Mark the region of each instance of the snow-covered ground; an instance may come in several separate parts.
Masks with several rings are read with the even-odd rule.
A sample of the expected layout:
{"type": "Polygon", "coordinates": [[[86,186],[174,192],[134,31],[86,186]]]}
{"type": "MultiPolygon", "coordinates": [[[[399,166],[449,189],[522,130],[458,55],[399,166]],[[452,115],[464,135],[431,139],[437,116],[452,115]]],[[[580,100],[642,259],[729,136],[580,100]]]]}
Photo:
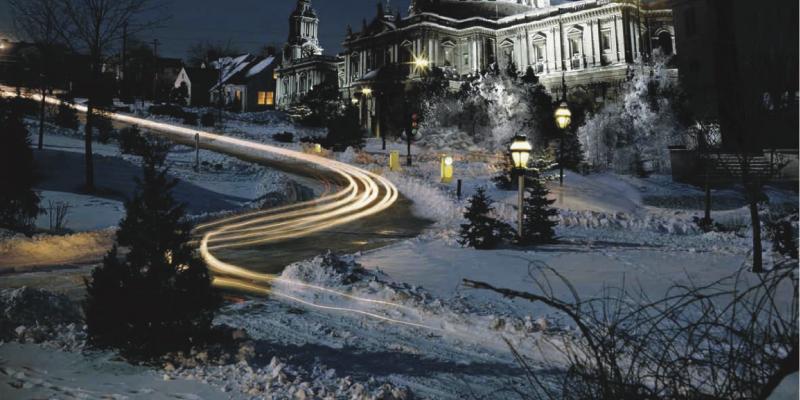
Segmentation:
{"type": "MultiPolygon", "coordinates": [[[[456,200],[455,183],[439,184],[439,153],[415,146],[413,154],[423,154],[413,167],[393,174],[386,171],[388,157],[375,139],[369,141],[366,153],[347,152],[336,157],[386,174],[413,203],[416,213],[437,222],[426,234],[373,251],[340,258],[329,256],[292,264],[270,288],[252,287],[254,295],[224,308],[215,321],[245,330],[252,339],[253,358],[246,362],[220,366],[206,365],[150,370],[107,367],[118,375],[97,372],[97,380],[86,384],[95,394],[147,388],[149,398],[181,397],[175,393],[190,393],[197,398],[211,398],[225,391],[225,398],[408,398],[407,390],[422,398],[507,397],[509,389],[523,384],[523,375],[503,339],[534,361],[534,367],[546,377],[554,360],[558,362],[557,340],[547,335],[548,328],[570,329],[569,323],[542,305],[504,299],[488,293],[464,289],[462,279],[481,280],[500,287],[533,291],[530,262],[543,262],[565,276],[583,297],[591,297],[610,287],[641,288],[655,298],[677,283],[709,283],[748,267],[750,239],[747,227],[731,233],[701,233],[691,219],[702,214],[696,199],[703,197],[700,189],[672,183],[668,177],[656,176],[644,179],[608,174],[582,176],[568,171],[564,188],[551,184],[552,194],[560,211],[559,244],[485,251],[462,248],[456,239],[465,200],[480,186],[488,187],[500,217],[512,223],[515,212],[516,192],[496,189],[488,179],[496,172],[483,155],[460,153],[456,155],[455,176],[463,180],[463,197],[456,200]],[[119,380],[122,386],[107,386],[119,380]]],[[[43,377],[45,368],[35,360],[46,351],[36,345],[0,345],[3,373],[16,394],[56,396],[57,390],[85,385],[68,369],[94,374],[99,365],[106,367],[108,354],[86,357],[67,352],[55,354],[56,378],[43,377]],[[24,373],[25,360],[19,352],[31,352],[31,370],[24,373]],[[73,385],[53,383],[72,379],[73,385]]],[[[192,172],[193,152],[176,152],[171,160],[176,175],[206,189],[254,199],[264,192],[253,184],[252,170],[226,166],[216,182],[211,172],[192,172]]],[[[244,117],[268,121],[268,128],[251,121],[227,122],[226,133],[271,142],[270,134],[293,129],[270,113],[244,117]]],[[[718,205],[711,217],[734,224],[747,223],[747,212],[736,189],[714,191],[718,205]]],[[[772,203],[797,204],[797,193],[772,188],[768,191],[772,203]]],[[[51,144],[69,148],[71,138],[52,138],[51,144]]],[[[209,151],[201,159],[228,161],[209,151]]],[[[403,143],[389,143],[389,150],[405,151],[403,143]]],[[[767,264],[775,257],[766,245],[767,264]]],[[[139,392],[125,394],[135,398],[139,392]]]]}

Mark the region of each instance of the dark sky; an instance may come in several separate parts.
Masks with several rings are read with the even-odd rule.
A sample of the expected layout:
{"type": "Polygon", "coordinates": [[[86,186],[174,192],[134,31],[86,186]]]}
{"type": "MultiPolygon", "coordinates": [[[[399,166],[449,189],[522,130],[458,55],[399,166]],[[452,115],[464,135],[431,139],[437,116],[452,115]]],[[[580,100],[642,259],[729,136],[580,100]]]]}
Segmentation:
{"type": "MultiPolygon", "coordinates": [[[[163,28],[138,35],[141,40],[150,42],[157,37],[162,43],[160,54],[164,56],[185,58],[187,48],[194,43],[207,40],[224,43],[229,40],[238,48],[244,51],[255,51],[267,44],[274,43],[283,45],[288,34],[288,17],[296,4],[296,0],[155,0],[164,4],[164,10],[158,14],[171,16],[170,20],[165,23],[163,28]]],[[[340,50],[348,22],[357,30],[360,26],[363,18],[372,19],[376,14],[377,0],[311,0],[320,17],[320,38],[326,54],[337,54],[340,50]]],[[[0,39],[8,36],[15,37],[7,0],[0,0],[0,39]]],[[[391,0],[392,7],[399,7],[405,16],[410,0],[391,0]]]]}

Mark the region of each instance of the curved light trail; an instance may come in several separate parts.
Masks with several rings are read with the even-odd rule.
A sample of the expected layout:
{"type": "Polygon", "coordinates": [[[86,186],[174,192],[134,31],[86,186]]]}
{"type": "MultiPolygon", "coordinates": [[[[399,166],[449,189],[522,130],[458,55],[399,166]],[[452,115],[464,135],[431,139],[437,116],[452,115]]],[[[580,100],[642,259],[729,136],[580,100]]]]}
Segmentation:
{"type": "MultiPolygon", "coordinates": [[[[331,182],[324,181],[326,190],[321,197],[310,201],[237,215],[197,226],[196,230],[202,234],[199,244],[199,253],[215,276],[214,281],[215,286],[272,295],[320,309],[355,313],[387,322],[434,330],[435,328],[421,324],[394,319],[358,309],[320,305],[298,297],[270,289],[271,284],[278,282],[303,289],[325,293],[372,305],[410,310],[409,307],[390,302],[365,298],[271,274],[260,273],[241,266],[222,261],[214,254],[215,250],[262,245],[302,237],[380,213],[394,204],[398,198],[398,190],[390,181],[376,174],[348,164],[316,155],[265,144],[144,119],[117,113],[105,113],[108,118],[165,133],[180,141],[192,143],[198,135],[201,147],[261,160],[293,162],[332,174],[342,182],[340,191],[330,192],[331,182]]],[[[48,97],[44,100],[51,104],[60,105],[60,100],[48,97]]],[[[0,88],[0,95],[8,97],[16,94],[0,88]]],[[[86,112],[88,107],[81,105],[72,105],[76,110],[86,112]]],[[[26,96],[40,102],[41,98],[37,93],[26,96]]]]}

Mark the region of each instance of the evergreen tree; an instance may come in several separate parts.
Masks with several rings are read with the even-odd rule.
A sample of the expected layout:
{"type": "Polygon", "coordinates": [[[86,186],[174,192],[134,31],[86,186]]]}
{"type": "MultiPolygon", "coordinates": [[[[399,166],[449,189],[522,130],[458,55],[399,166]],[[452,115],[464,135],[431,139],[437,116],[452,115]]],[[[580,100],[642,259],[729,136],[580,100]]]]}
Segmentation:
{"type": "Polygon", "coordinates": [[[468,206],[464,216],[468,221],[467,225],[462,223],[459,243],[479,249],[491,249],[495,248],[505,240],[511,238],[511,230],[510,226],[494,218],[492,214],[494,210],[491,205],[492,201],[483,188],[479,188],[476,193],[470,198],[468,206]]]}
{"type": "Polygon", "coordinates": [[[558,215],[558,211],[550,206],[556,201],[548,199],[549,191],[544,184],[544,180],[537,176],[527,180],[526,197],[523,204],[523,231],[520,239],[521,244],[533,244],[552,243],[555,238],[555,233],[553,229],[558,223],[552,218],[558,215]]]}
{"type": "Polygon", "coordinates": [[[336,117],[330,120],[328,124],[328,133],[326,137],[326,142],[327,146],[332,148],[337,151],[345,150],[347,147],[362,148],[364,145],[364,132],[360,125],[358,115],[358,109],[351,105],[346,107],[342,115],[336,117]]]}
{"type": "Polygon", "coordinates": [[[36,178],[34,161],[27,130],[25,126],[19,109],[11,105],[9,100],[0,100],[0,181],[2,185],[0,192],[0,227],[13,230],[28,231],[31,227],[33,220],[40,212],[39,206],[40,198],[33,188],[36,178]]]}
{"type": "Polygon", "coordinates": [[[188,87],[186,82],[182,82],[180,86],[176,88],[174,86],[170,91],[170,102],[177,105],[181,106],[185,106],[188,104],[189,94],[188,87]]]}
{"type": "Polygon", "coordinates": [[[86,280],[87,296],[83,306],[91,342],[100,347],[118,348],[127,356],[147,358],[173,351],[184,351],[211,338],[213,312],[220,300],[212,288],[208,270],[189,245],[192,225],[185,218],[184,205],[176,203],[171,194],[176,182],[168,177],[166,169],[162,169],[164,146],[154,145],[153,150],[145,152],[143,178],[138,181],[139,190],[126,204],[126,214],[117,233],[117,246],[124,247],[129,251],[121,258],[116,245],[107,255],[103,264],[92,272],[91,280],[86,280]]]}
{"type": "Polygon", "coordinates": [[[524,75],[521,77],[523,83],[527,85],[535,85],[539,83],[539,79],[536,75],[532,67],[528,66],[526,70],[524,75]]]}
{"type": "Polygon", "coordinates": [[[341,94],[337,86],[336,77],[329,77],[320,84],[313,87],[303,98],[301,103],[309,108],[310,113],[299,122],[305,125],[319,127],[324,127],[331,119],[335,118],[341,114],[341,94]]]}

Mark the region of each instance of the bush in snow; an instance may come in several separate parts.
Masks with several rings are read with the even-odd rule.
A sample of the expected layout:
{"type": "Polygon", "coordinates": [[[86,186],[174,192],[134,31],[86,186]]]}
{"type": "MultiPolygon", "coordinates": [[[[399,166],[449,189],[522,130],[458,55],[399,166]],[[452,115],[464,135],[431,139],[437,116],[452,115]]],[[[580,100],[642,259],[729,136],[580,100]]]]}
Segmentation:
{"type": "Polygon", "coordinates": [[[360,125],[358,115],[358,109],[352,106],[348,106],[345,110],[343,114],[332,119],[328,123],[328,132],[325,141],[325,146],[336,151],[342,151],[349,147],[361,149],[364,145],[364,132],[360,125]]]}
{"type": "Polygon", "coordinates": [[[578,137],[588,164],[597,169],[608,169],[622,173],[657,171],[665,171],[670,168],[668,146],[682,143],[685,129],[682,113],[679,88],[669,79],[664,63],[657,63],[645,70],[635,66],[632,79],[624,84],[620,98],[607,103],[597,112],[590,116],[578,130],[578,137]]]}
{"type": "Polygon", "coordinates": [[[115,133],[111,119],[107,117],[104,113],[99,112],[99,109],[94,118],[94,127],[97,131],[97,138],[98,142],[105,144],[109,142],[115,133]]]}
{"type": "Polygon", "coordinates": [[[35,165],[28,137],[28,133],[22,119],[22,115],[18,108],[12,106],[9,100],[0,101],[0,181],[2,185],[0,192],[0,228],[15,230],[27,231],[31,228],[33,221],[40,212],[39,204],[40,199],[37,193],[33,190],[33,186],[36,181],[35,165]]]}
{"type": "Polygon", "coordinates": [[[77,130],[79,127],[79,122],[76,111],[65,102],[61,101],[58,107],[58,111],[55,118],[55,123],[60,127],[68,129],[77,130]]]}
{"type": "Polygon", "coordinates": [[[537,175],[528,180],[526,191],[527,196],[524,200],[523,207],[523,230],[520,235],[520,244],[537,244],[550,243],[555,240],[555,233],[553,228],[559,223],[556,218],[558,215],[558,211],[551,207],[555,200],[548,199],[549,191],[546,187],[542,178],[537,175]]]}
{"type": "Polygon", "coordinates": [[[184,205],[176,204],[170,192],[176,183],[168,178],[166,169],[159,169],[163,160],[155,156],[159,150],[146,151],[143,176],[136,194],[126,205],[126,214],[117,233],[117,244],[108,254],[101,267],[94,269],[90,280],[86,281],[87,293],[84,308],[90,341],[100,347],[118,348],[126,355],[139,358],[148,358],[169,352],[185,350],[210,340],[212,332],[211,325],[214,310],[219,303],[218,295],[213,291],[208,271],[204,263],[196,257],[190,244],[192,224],[185,219],[184,205]],[[124,257],[120,257],[117,245],[128,249],[124,257]]]}
{"type": "Polygon", "coordinates": [[[202,116],[200,121],[202,126],[205,127],[213,127],[215,124],[215,118],[214,114],[210,112],[205,112],[202,116]]]}
{"type": "Polygon", "coordinates": [[[511,227],[495,218],[492,214],[494,210],[491,205],[492,200],[486,193],[484,188],[478,188],[476,194],[471,197],[467,208],[464,215],[468,222],[467,224],[462,224],[460,233],[461,239],[459,242],[463,245],[469,246],[479,249],[494,249],[504,241],[512,237],[511,227]]]}
{"type": "Polygon", "coordinates": [[[196,126],[198,123],[198,113],[187,112],[183,114],[183,119],[182,123],[185,125],[196,126]]]}
{"type": "Polygon", "coordinates": [[[793,259],[798,259],[798,213],[796,208],[793,212],[782,212],[770,213],[765,220],[765,225],[767,232],[767,237],[772,241],[773,247],[773,251],[793,259]]]}
{"type": "Polygon", "coordinates": [[[281,133],[277,133],[272,135],[272,138],[276,141],[283,143],[293,143],[294,141],[294,134],[291,132],[285,132],[281,133]]]}

